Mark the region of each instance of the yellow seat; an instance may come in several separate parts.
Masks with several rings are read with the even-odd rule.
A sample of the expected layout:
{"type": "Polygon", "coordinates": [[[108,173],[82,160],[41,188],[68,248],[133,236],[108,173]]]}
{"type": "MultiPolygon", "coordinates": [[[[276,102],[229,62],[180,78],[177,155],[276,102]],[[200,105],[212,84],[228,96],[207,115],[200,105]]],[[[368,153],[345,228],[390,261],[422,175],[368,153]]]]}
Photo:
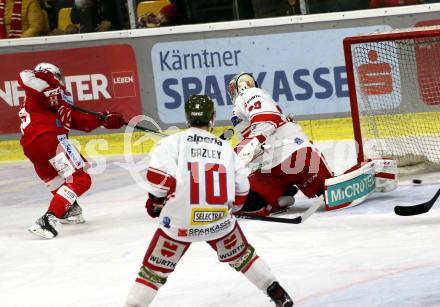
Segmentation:
{"type": "Polygon", "coordinates": [[[61,8],[58,14],[58,29],[65,31],[68,25],[72,24],[71,18],[70,16],[72,8],[61,8]]]}
{"type": "Polygon", "coordinates": [[[170,4],[169,0],[158,0],[154,1],[143,1],[138,4],[136,12],[138,17],[143,15],[149,13],[159,14],[161,9],[166,5],[170,4]]]}
{"type": "Polygon", "coordinates": [[[50,26],[48,14],[46,10],[42,9],[43,17],[44,26],[43,33],[46,33],[50,31],[50,26]]]}

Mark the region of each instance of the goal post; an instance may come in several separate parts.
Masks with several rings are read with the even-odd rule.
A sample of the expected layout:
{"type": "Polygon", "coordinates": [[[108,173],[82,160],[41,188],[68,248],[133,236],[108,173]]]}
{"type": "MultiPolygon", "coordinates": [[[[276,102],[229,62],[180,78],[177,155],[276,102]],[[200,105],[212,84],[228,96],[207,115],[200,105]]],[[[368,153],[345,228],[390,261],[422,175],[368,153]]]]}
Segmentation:
{"type": "Polygon", "coordinates": [[[343,42],[354,134],[357,145],[357,159],[359,163],[371,158],[383,157],[396,159],[399,166],[404,166],[422,163],[432,166],[440,166],[440,26],[401,29],[345,38],[343,42]]]}

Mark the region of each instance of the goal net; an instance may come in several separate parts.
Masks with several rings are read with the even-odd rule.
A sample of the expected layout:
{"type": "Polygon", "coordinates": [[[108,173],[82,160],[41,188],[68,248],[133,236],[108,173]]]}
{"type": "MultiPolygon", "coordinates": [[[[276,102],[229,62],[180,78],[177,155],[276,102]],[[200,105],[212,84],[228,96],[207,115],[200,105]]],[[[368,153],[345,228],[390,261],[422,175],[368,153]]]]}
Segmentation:
{"type": "Polygon", "coordinates": [[[358,143],[358,162],[375,157],[389,157],[397,160],[399,166],[415,165],[422,163],[431,167],[440,167],[440,26],[430,27],[413,28],[346,38],[344,42],[344,49],[349,87],[351,108],[355,138],[358,143]]]}

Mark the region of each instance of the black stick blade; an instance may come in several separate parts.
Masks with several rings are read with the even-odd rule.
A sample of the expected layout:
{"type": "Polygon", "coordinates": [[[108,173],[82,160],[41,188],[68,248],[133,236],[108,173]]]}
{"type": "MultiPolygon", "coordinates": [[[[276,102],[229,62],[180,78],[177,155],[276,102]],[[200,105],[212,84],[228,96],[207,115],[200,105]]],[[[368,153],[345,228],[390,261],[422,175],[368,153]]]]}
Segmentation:
{"type": "Polygon", "coordinates": [[[440,188],[433,197],[432,199],[427,202],[419,204],[412,206],[396,206],[394,209],[395,214],[399,215],[400,216],[411,216],[426,213],[430,210],[440,195],[440,188]]]}
{"type": "Polygon", "coordinates": [[[412,206],[396,206],[394,209],[395,214],[399,215],[400,216],[410,216],[422,214],[427,212],[430,210],[431,206],[429,206],[429,203],[423,203],[418,205],[412,206]]]}
{"type": "Polygon", "coordinates": [[[237,214],[236,217],[243,219],[257,220],[261,221],[272,222],[284,223],[293,224],[300,224],[302,221],[302,217],[300,216],[293,218],[284,218],[265,216],[258,216],[241,214],[237,214]]]}

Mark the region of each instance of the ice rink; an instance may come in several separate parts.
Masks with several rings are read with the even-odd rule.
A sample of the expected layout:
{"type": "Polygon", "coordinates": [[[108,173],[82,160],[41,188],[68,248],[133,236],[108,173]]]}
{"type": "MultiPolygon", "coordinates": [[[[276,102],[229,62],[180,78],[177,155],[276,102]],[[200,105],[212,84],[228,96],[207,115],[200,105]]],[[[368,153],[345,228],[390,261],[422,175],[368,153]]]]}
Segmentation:
{"type": "MultiPolygon", "coordinates": [[[[411,205],[429,200],[440,187],[438,173],[420,177],[425,181],[417,186],[404,179],[396,191],[385,194],[376,194],[360,206],[340,211],[329,212],[319,211],[302,225],[290,225],[256,221],[241,221],[241,225],[250,242],[255,246],[259,255],[267,261],[283,286],[289,291],[297,306],[309,307],[316,306],[361,307],[384,306],[391,307],[440,306],[440,204],[436,204],[430,212],[419,216],[398,217],[392,212],[395,205],[411,205]]],[[[132,173],[138,173],[142,179],[146,165],[145,161],[130,167],[121,167],[121,163],[126,163],[123,157],[107,158],[105,171],[94,175],[93,187],[80,201],[87,223],[82,225],[58,225],[59,236],[52,240],[39,239],[25,230],[47,209],[50,196],[44,185],[38,180],[29,162],[0,163],[0,307],[57,307],[122,306],[139,269],[144,253],[158,221],[147,217],[144,210],[145,192],[133,179],[132,173]]],[[[267,297],[227,265],[218,262],[215,254],[207,244],[195,243],[189,250],[156,298],[152,306],[173,307],[253,307],[274,306],[267,297]]],[[[340,170],[349,167],[353,162],[354,154],[344,150],[329,158],[332,167],[340,170]]],[[[301,212],[314,201],[298,196],[295,210],[301,212]]]]}

